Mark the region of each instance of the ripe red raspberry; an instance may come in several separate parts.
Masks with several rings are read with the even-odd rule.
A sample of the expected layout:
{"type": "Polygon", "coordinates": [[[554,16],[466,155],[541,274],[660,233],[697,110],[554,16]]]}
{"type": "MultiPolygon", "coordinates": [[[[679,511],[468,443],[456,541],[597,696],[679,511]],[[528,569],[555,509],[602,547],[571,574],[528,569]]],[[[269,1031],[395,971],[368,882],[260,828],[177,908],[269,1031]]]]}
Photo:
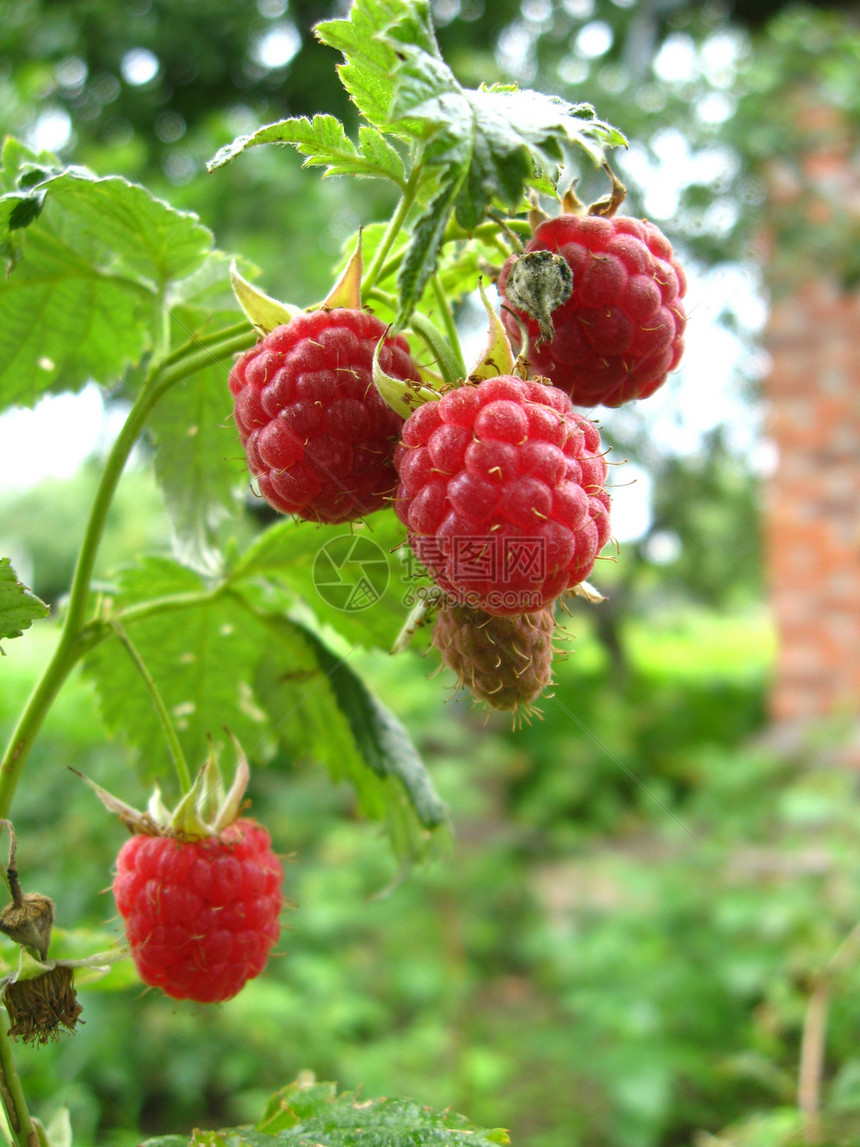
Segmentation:
{"type": "Polygon", "coordinates": [[[280,932],[283,866],[272,850],[269,834],[254,820],[240,818],[215,837],[184,841],[167,836],[135,835],[119,851],[113,892],[137,970],[145,983],[162,989],[169,997],[209,1003],[227,1000],[237,994],[247,980],[259,975],[280,932]]]}
{"type": "MultiPolygon", "coordinates": [[[[523,253],[544,250],[560,254],[573,271],[573,290],[569,298],[552,312],[553,338],[541,343],[538,323],[503,297],[516,256],[509,257],[499,277],[498,288],[508,308],[515,311],[529,333],[527,358],[535,369],[569,394],[576,404],[589,407],[598,403],[614,407],[632,399],[648,397],[661,385],[682,356],[686,316],[682,300],[686,290],[686,278],[667,239],[654,224],[628,217],[565,214],[539,224],[523,253]]],[[[508,309],[503,309],[504,323],[516,350],[522,345],[520,325],[508,309]]]]}
{"type": "Polygon", "coordinates": [[[440,652],[444,664],[456,674],[460,684],[468,688],[477,699],[498,710],[528,709],[552,679],[552,641],[555,625],[552,607],[517,616],[496,617],[464,605],[454,604],[438,607],[433,632],[433,643],[440,652]]]}
{"type": "Polygon", "coordinates": [[[541,609],[591,573],[596,555],[609,538],[609,499],[604,490],[606,467],[595,426],[574,412],[568,395],[541,382],[504,376],[464,386],[418,408],[406,421],[394,461],[400,478],[395,506],[399,517],[407,526],[413,552],[452,599],[494,615],[516,615],[541,609]]]}
{"type": "MultiPolygon", "coordinates": [[[[385,332],[385,325],[370,313],[346,308],[306,313],[273,330],[234,365],[228,382],[235,399],[234,416],[251,471],[257,478],[262,495],[275,509],[310,520],[333,523],[355,520],[385,505],[397,480],[391,460],[402,421],[381,399],[372,381],[372,365],[375,348],[385,332]]],[[[400,380],[420,378],[403,336],[387,339],[380,353],[381,369],[400,380]]]]}

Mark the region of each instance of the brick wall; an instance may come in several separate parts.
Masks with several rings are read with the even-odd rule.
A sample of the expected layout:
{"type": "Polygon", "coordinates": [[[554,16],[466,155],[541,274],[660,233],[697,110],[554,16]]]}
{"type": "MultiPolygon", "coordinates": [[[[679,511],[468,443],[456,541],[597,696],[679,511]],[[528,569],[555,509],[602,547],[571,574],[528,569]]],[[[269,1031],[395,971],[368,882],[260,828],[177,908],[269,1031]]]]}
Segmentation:
{"type": "Polygon", "coordinates": [[[778,448],[779,461],[767,492],[765,531],[771,601],[779,639],[777,670],[771,697],[771,713],[777,724],[800,725],[814,719],[844,716],[851,723],[860,719],[860,293],[847,293],[824,277],[800,284],[790,295],[774,303],[769,324],[769,347],[774,365],[764,387],[769,409],[769,434],[778,448]]]}
{"type": "Polygon", "coordinates": [[[771,603],[778,634],[778,657],[770,704],[775,727],[795,733],[836,717],[834,748],[840,758],[860,767],[860,290],[845,285],[846,272],[854,269],[860,236],[860,168],[856,148],[856,133],[842,112],[813,98],[808,90],[799,87],[792,115],[798,131],[796,153],[775,158],[770,166],[770,212],[773,229],[762,249],[774,297],[768,328],[768,344],[774,365],[765,384],[769,434],[778,449],[778,464],[766,494],[765,537],[771,603]],[[796,242],[801,219],[811,242],[806,250],[796,242]]]}

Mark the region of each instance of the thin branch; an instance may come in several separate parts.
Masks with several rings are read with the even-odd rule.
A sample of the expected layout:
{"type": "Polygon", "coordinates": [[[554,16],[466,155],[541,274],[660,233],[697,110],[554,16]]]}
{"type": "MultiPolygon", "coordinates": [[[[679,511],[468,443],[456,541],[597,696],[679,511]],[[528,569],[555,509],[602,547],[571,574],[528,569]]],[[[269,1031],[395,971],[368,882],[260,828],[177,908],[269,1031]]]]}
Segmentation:
{"type": "Polygon", "coordinates": [[[823,1142],[820,1116],[822,1079],[826,1046],[826,1031],[831,994],[838,977],[860,956],[860,923],[858,923],[840,944],[819,976],[810,996],[804,1021],[801,1045],[798,1086],[798,1105],[804,1117],[804,1136],[809,1145],[823,1142]]]}

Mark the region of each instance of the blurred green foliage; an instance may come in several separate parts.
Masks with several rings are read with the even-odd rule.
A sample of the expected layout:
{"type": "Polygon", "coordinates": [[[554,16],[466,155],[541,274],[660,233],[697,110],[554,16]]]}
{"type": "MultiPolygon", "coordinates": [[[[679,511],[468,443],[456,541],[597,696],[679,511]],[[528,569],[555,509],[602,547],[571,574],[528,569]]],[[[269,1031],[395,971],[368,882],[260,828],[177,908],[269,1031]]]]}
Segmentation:
{"type": "MultiPolygon", "coordinates": [[[[70,479],[49,479],[28,490],[6,497],[0,529],[0,546],[24,559],[28,582],[44,600],[54,603],[68,591],[77,551],[101,472],[102,460],[93,455],[70,479]]],[[[101,578],[139,553],[166,546],[170,537],[170,526],[152,472],[137,467],[127,475],[119,490],[108,521],[96,576],[101,578]]]]}
{"type": "MultiPolygon", "coordinates": [[[[420,870],[399,883],[387,843],[354,819],[352,797],[311,765],[283,760],[255,773],[251,794],[280,851],[296,854],[286,879],[293,902],[279,958],[236,999],[216,1010],[176,1003],[152,993],[110,990],[121,969],[82,993],[86,1025],[48,1049],[20,1049],[25,1086],[43,1115],[68,1102],[79,1142],[131,1146],[146,1134],[253,1119],[268,1093],[305,1068],[371,1094],[407,1094],[429,1104],[468,1112],[479,1124],[509,1126],[513,1143],[537,1147],[665,1147],[793,1102],[800,1033],[810,982],[859,914],[854,777],[780,759],[752,741],[760,727],[773,638],[761,614],[729,618],[687,613],[634,626],[631,679],[621,687],[601,648],[583,626],[540,721],[515,734],[502,719],[445,699],[447,680],[428,677],[433,657],[362,655],[360,667],[418,737],[439,789],[457,813],[454,862],[420,870]]],[[[124,752],[103,738],[90,689],[80,682],[64,691],[39,743],[16,812],[23,885],[54,896],[61,926],[118,928],[105,888],[123,832],[64,771],[70,764],[134,802],[145,797],[124,752]]],[[[853,1033],[860,1018],[858,974],[852,972],[832,1016],[829,1047],[834,1104],[857,1116],[853,1033]]],[[[52,637],[38,628],[10,647],[1,707],[4,721],[15,712],[52,637]]]]}

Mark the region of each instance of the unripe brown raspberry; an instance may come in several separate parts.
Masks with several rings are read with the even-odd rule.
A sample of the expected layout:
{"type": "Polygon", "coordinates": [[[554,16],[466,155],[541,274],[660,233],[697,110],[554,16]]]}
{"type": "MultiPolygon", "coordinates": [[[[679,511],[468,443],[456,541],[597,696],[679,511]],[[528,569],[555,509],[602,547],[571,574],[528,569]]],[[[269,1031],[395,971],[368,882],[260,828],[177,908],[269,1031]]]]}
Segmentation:
{"type": "Polygon", "coordinates": [[[432,641],[440,653],[444,664],[456,674],[460,684],[469,689],[474,696],[494,709],[513,711],[529,707],[552,681],[552,639],[555,626],[552,607],[523,615],[499,617],[460,604],[449,604],[438,607],[432,641]]]}

